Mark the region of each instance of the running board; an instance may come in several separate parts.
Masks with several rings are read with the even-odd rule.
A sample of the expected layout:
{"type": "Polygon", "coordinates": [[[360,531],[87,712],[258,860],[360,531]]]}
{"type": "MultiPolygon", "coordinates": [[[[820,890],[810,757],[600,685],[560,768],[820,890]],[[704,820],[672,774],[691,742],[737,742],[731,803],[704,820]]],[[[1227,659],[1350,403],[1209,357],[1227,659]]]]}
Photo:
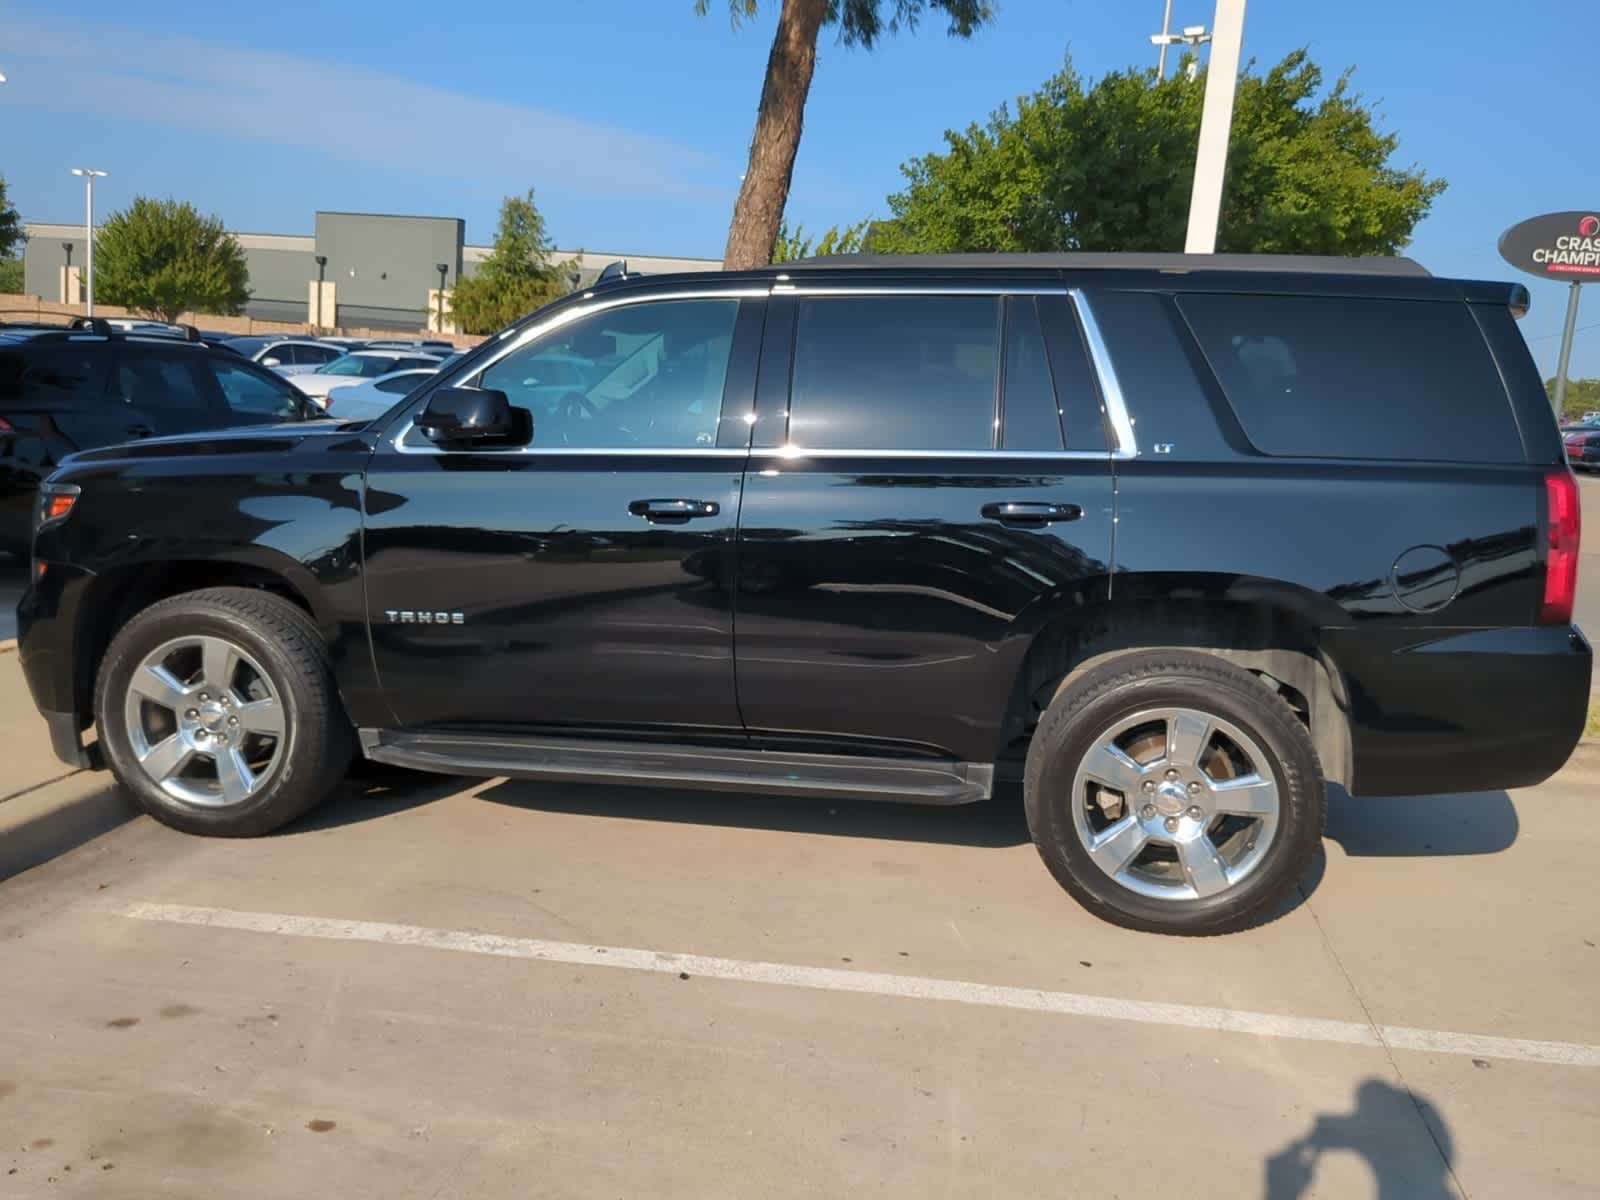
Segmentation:
{"type": "Polygon", "coordinates": [[[367,758],[390,765],[446,774],[710,789],[772,794],[813,795],[951,806],[984,800],[991,794],[994,766],[950,760],[923,760],[588,740],[360,729],[361,747],[367,758]]]}

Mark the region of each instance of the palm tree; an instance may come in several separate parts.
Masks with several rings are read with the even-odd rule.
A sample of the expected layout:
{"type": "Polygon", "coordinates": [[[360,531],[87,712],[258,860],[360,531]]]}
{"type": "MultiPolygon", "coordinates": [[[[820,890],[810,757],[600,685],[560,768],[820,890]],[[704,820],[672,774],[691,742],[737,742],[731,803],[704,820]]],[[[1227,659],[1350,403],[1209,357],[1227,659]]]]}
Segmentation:
{"type": "MultiPolygon", "coordinates": [[[[820,30],[826,24],[839,24],[841,41],[870,48],[882,33],[913,28],[926,10],[941,10],[949,16],[949,34],[967,38],[994,16],[992,0],[782,0],[777,27],[769,57],[747,167],[730,226],[724,264],[727,269],[746,269],[769,263],[782,219],[802,130],[804,109],[812,79],[820,30]]],[[[728,0],[734,23],[757,15],[761,0],[728,0]]],[[[712,0],[696,0],[696,11],[704,16],[712,0]]]]}

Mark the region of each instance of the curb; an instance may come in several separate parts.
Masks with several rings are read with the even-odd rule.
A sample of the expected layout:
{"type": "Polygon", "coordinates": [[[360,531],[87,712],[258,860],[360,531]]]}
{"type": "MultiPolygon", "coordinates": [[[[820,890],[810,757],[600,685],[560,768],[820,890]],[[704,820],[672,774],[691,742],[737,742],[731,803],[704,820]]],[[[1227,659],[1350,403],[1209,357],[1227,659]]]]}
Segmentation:
{"type": "Polygon", "coordinates": [[[17,651],[17,639],[13,637],[14,638],[0,639],[0,654],[17,651]]]}

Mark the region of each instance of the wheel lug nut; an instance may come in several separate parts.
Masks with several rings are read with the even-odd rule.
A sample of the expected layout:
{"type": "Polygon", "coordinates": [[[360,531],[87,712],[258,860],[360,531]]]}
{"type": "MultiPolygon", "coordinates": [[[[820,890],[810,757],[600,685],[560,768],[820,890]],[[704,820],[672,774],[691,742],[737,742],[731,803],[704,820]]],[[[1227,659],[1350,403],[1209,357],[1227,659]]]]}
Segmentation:
{"type": "Polygon", "coordinates": [[[1191,818],[1199,820],[1203,814],[1202,809],[1198,806],[1191,806],[1188,810],[1188,814],[1191,818]]]}
{"type": "Polygon", "coordinates": [[[1197,781],[1188,783],[1188,792],[1192,795],[1197,794],[1201,791],[1201,786],[1197,781]]]}
{"type": "Polygon", "coordinates": [[[196,731],[194,735],[197,741],[204,741],[207,737],[207,731],[203,728],[196,731]]]}
{"type": "Polygon", "coordinates": [[[230,716],[228,719],[228,724],[231,726],[238,726],[238,718],[234,716],[230,716]]]}
{"type": "Polygon", "coordinates": [[[207,693],[202,692],[199,696],[200,702],[205,703],[209,701],[209,697],[207,693]]]}
{"type": "Polygon", "coordinates": [[[1179,826],[1178,818],[1174,817],[1170,817],[1165,820],[1164,824],[1166,829],[1169,833],[1176,832],[1179,826]]]}
{"type": "Polygon", "coordinates": [[[1169,780],[1176,780],[1179,776],[1179,772],[1175,769],[1169,769],[1166,772],[1166,778],[1169,780]]]}
{"type": "Polygon", "coordinates": [[[196,709],[191,708],[186,711],[185,718],[192,720],[197,718],[198,713],[196,709]]]}
{"type": "Polygon", "coordinates": [[[1141,810],[1141,816],[1145,819],[1150,819],[1154,817],[1156,811],[1153,805],[1145,805],[1141,810]]]}
{"type": "Polygon", "coordinates": [[[1142,790],[1147,793],[1153,792],[1156,787],[1155,781],[1146,779],[1142,785],[1142,790]]]}

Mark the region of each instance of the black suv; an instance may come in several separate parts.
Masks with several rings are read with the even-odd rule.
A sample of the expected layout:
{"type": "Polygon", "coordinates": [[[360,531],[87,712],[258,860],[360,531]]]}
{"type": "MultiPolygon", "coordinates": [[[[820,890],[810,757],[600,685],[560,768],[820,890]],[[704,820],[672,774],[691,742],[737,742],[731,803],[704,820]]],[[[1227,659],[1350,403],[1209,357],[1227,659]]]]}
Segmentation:
{"type": "Polygon", "coordinates": [[[101,320],[72,330],[0,325],[0,551],[27,556],[38,484],[70,453],[138,438],[323,416],[302,393],[275,374],[201,342],[197,334],[187,339],[157,334],[121,333],[101,320]]]}
{"type": "Polygon", "coordinates": [[[328,795],[356,751],[382,763],[452,773],[964,804],[1018,777],[1038,851],[1065,888],[1098,915],[1137,928],[1195,934],[1237,929],[1271,913],[1308,867],[1323,829],[1326,779],[1356,794],[1400,795],[1533,785],[1560,767],[1581,733],[1591,671],[1591,648],[1570,622],[1578,551],[1577,493],[1538,375],[1513,320],[1528,302],[1521,286],[1436,279],[1409,262],[1108,256],[827,260],[756,272],[625,278],[558,301],[491,339],[376,421],[134,444],[75,455],[42,490],[33,585],[20,606],[22,662],[59,754],[71,763],[107,764],[155,817],[184,831],[245,836],[278,828],[328,795]]]}

